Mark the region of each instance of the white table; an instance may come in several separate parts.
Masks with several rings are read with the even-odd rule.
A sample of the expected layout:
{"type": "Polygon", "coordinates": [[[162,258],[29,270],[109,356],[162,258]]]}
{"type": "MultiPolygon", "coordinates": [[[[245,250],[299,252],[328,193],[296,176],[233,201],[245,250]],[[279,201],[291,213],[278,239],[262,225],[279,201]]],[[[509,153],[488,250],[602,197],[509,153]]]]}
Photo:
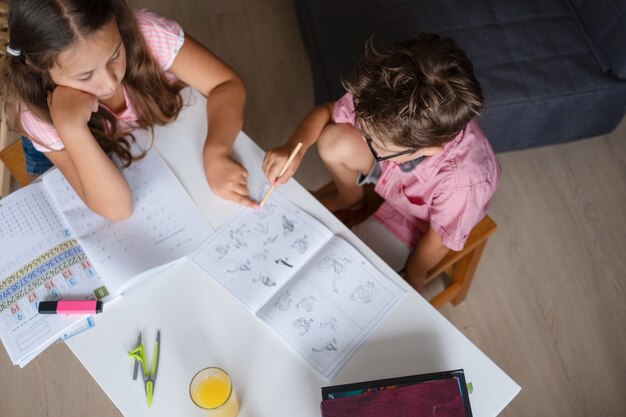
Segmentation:
{"type": "MultiPolygon", "coordinates": [[[[202,412],[193,406],[188,393],[189,381],[196,371],[207,366],[219,366],[231,373],[240,401],[242,417],[319,417],[320,386],[463,368],[468,382],[473,382],[474,391],[470,398],[473,414],[478,417],[497,415],[519,391],[520,387],[476,347],[423,298],[415,292],[393,271],[303,188],[293,180],[280,188],[281,192],[355,246],[381,271],[400,284],[408,293],[398,307],[374,330],[363,346],[333,381],[323,380],[284,342],[195,264],[187,259],[145,281],[128,293],[120,300],[108,305],[104,313],[96,316],[96,328],[68,341],[69,347],[125,416],[201,416],[202,412]],[[138,331],[142,330],[150,359],[154,339],[159,328],[162,339],[160,362],[152,409],[147,409],[142,381],[131,381],[133,363],[126,354],[135,344],[138,331]]],[[[208,221],[215,228],[224,222],[238,207],[213,195],[206,184],[202,168],[201,149],[206,130],[205,99],[196,92],[191,92],[192,105],[186,108],[175,123],[155,130],[157,147],[208,221]]],[[[257,190],[264,181],[260,167],[263,151],[243,133],[237,139],[234,154],[250,171],[249,189],[257,190]]]]}

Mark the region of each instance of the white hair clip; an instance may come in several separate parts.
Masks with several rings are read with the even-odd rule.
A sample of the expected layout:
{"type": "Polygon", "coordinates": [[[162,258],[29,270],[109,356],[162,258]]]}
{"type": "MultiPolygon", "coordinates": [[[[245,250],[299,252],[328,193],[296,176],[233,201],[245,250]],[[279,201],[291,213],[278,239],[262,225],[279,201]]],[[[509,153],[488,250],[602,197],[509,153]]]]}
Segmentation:
{"type": "Polygon", "coordinates": [[[8,44],[6,49],[9,54],[13,56],[17,57],[21,55],[21,50],[17,49],[13,49],[8,44]]]}

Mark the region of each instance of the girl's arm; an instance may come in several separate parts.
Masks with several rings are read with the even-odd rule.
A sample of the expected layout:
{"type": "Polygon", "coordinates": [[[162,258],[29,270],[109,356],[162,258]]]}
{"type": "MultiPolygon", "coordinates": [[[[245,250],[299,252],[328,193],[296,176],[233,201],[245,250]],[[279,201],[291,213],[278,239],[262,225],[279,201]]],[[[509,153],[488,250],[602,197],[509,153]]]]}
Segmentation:
{"type": "Polygon", "coordinates": [[[405,278],[412,287],[419,291],[423,290],[428,271],[436,265],[445,255],[450,250],[443,243],[440,237],[433,228],[429,228],[428,232],[422,237],[413,253],[407,261],[404,272],[405,278]]]}
{"type": "Polygon", "coordinates": [[[316,143],[325,127],[332,122],[333,102],[328,102],[317,107],[310,112],[296,128],[285,144],[279,147],[268,150],[265,156],[262,167],[270,185],[286,183],[293,176],[300,164],[306,152],[312,145],[316,143]],[[278,180],[276,177],[282,169],[291,153],[300,141],[303,145],[301,149],[283,175],[278,180]]]}
{"type": "Polygon", "coordinates": [[[207,114],[209,128],[203,150],[203,155],[205,174],[210,187],[218,196],[252,208],[258,207],[258,203],[250,199],[247,184],[247,170],[230,157],[234,141],[243,124],[243,112],[245,101],[245,87],[239,76],[230,68],[190,36],[185,35],[185,40],[169,71],[182,81],[195,88],[208,97],[207,114]]]}
{"type": "Polygon", "coordinates": [[[120,171],[101,148],[89,130],[87,124],[92,112],[97,110],[98,102],[96,97],[81,91],[66,87],[58,86],[49,96],[48,102],[53,123],[63,142],[64,150],[46,153],[46,156],[57,166],[84,203],[92,210],[102,216],[111,220],[122,220],[128,218],[132,213],[132,194],[128,184],[120,171]]]}

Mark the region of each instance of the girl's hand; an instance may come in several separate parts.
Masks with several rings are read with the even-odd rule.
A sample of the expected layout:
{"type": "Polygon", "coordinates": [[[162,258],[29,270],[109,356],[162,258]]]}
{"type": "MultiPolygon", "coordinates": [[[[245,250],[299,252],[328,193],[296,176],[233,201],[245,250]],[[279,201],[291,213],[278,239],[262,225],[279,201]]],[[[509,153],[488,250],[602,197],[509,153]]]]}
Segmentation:
{"type": "Polygon", "coordinates": [[[48,105],[52,122],[55,127],[58,131],[69,128],[78,128],[85,127],[91,118],[91,114],[98,111],[99,103],[97,97],[83,91],[63,86],[57,86],[53,91],[48,93],[48,105]]]}
{"type": "Polygon", "coordinates": [[[281,146],[267,151],[263,161],[262,168],[267,178],[270,185],[280,185],[286,183],[294,174],[300,165],[306,150],[301,149],[295,157],[283,175],[277,178],[280,172],[285,165],[291,153],[295,149],[296,145],[289,143],[281,146]]]}
{"type": "Polygon", "coordinates": [[[208,183],[215,194],[222,198],[226,199],[253,209],[259,208],[259,203],[249,198],[249,191],[247,185],[248,172],[242,165],[233,160],[228,156],[220,156],[205,160],[205,171],[208,183]]]}

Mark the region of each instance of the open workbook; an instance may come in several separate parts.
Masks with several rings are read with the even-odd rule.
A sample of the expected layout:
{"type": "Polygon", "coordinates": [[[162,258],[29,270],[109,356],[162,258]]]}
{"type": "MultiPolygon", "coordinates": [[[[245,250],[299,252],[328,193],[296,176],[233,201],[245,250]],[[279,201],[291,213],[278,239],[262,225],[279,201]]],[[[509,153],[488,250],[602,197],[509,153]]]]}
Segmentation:
{"type": "Polygon", "coordinates": [[[46,300],[99,298],[107,301],[115,298],[143,278],[150,275],[146,272],[175,261],[189,254],[199,246],[211,232],[211,228],[204,220],[179,182],[155,150],[150,150],[143,159],[136,161],[123,172],[133,192],[133,214],[129,219],[119,222],[109,221],[94,213],[85,206],[58,170],[53,170],[43,176],[43,180],[18,190],[0,201],[0,337],[13,363],[23,366],[58,338],[70,327],[83,320],[84,316],[41,315],[37,313],[38,302],[46,300]]]}
{"type": "Polygon", "coordinates": [[[397,284],[381,273],[349,243],[335,235],[322,224],[275,191],[262,209],[255,211],[243,209],[215,232],[193,256],[193,260],[244,304],[251,312],[270,326],[317,371],[326,378],[332,378],[355,352],[370,332],[401,299],[405,293],[397,284]]]}

